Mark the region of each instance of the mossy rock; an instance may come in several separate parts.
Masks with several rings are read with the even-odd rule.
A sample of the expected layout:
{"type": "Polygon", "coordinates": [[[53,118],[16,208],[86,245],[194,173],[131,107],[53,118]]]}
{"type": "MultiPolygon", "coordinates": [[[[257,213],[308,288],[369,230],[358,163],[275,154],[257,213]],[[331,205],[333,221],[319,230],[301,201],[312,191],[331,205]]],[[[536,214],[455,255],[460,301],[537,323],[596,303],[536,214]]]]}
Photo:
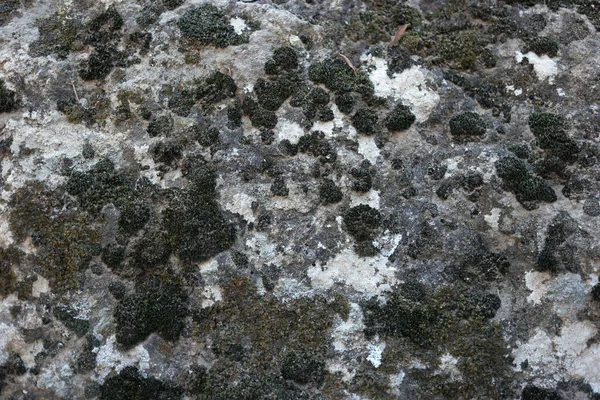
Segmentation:
{"type": "Polygon", "coordinates": [[[535,53],[540,56],[544,55],[548,55],[550,57],[556,57],[558,53],[559,47],[558,42],[552,38],[546,37],[537,37],[529,41],[524,51],[527,52],[531,51],[535,53]]]}
{"type": "Polygon", "coordinates": [[[308,69],[308,76],[311,81],[324,84],[328,89],[338,94],[350,92],[356,92],[366,97],[374,95],[374,87],[367,74],[363,72],[355,73],[352,69],[340,56],[328,58],[322,61],[316,62],[310,65],[308,69]]]}
{"type": "Polygon", "coordinates": [[[127,366],[120,371],[118,375],[109,376],[100,387],[99,400],[137,400],[150,399],[173,400],[180,400],[183,396],[183,389],[177,386],[164,382],[152,377],[145,377],[140,374],[137,368],[133,366],[127,366]]]}
{"type": "Polygon", "coordinates": [[[229,22],[229,18],[216,6],[209,4],[204,4],[198,7],[193,8],[185,12],[178,22],[178,25],[184,37],[194,39],[204,45],[212,45],[218,48],[224,48],[231,45],[237,45],[244,42],[244,38],[236,33],[233,27],[229,22]]]}
{"type": "Polygon", "coordinates": [[[355,240],[359,241],[372,240],[374,237],[376,231],[379,227],[381,222],[381,215],[379,211],[365,204],[361,204],[348,210],[343,216],[344,223],[347,231],[355,240]]]}
{"type": "Polygon", "coordinates": [[[206,104],[212,104],[226,99],[235,97],[237,86],[231,76],[217,71],[206,78],[203,83],[198,86],[195,92],[195,96],[196,100],[200,100],[206,104]]]}
{"type": "Polygon", "coordinates": [[[397,104],[394,108],[388,115],[385,120],[385,124],[388,130],[393,131],[400,131],[404,130],[409,129],[411,125],[415,122],[416,118],[414,114],[411,111],[409,107],[401,104],[397,104]]]}
{"type": "Polygon", "coordinates": [[[555,114],[543,112],[533,112],[529,118],[528,122],[530,129],[536,138],[538,146],[546,151],[551,155],[553,155],[568,163],[572,163],[576,160],[579,149],[577,143],[566,133],[566,123],[563,117],[555,114]]]}
{"type": "Polygon", "coordinates": [[[342,200],[343,196],[341,189],[330,179],[324,179],[319,187],[319,196],[323,204],[331,204],[340,202],[342,200]]]}
{"type": "Polygon", "coordinates": [[[18,105],[16,98],[16,93],[6,88],[4,81],[0,78],[0,113],[5,112],[10,112],[16,110],[18,105]]]}
{"type": "Polygon", "coordinates": [[[136,287],[135,294],[126,295],[115,308],[114,315],[116,326],[116,338],[118,343],[126,347],[134,346],[147,338],[154,331],[164,339],[172,342],[177,340],[185,327],[185,320],[188,314],[187,303],[187,296],[179,284],[175,282],[162,280],[157,277],[150,276],[143,279],[136,287]]]}
{"type": "Polygon", "coordinates": [[[0,298],[5,297],[17,290],[17,278],[11,267],[14,266],[18,266],[24,255],[21,251],[13,247],[10,247],[6,249],[0,247],[0,298]]]}
{"type": "Polygon", "coordinates": [[[285,46],[277,48],[273,51],[273,57],[265,63],[265,73],[269,75],[276,75],[284,71],[288,71],[292,70],[297,69],[299,65],[298,60],[298,55],[296,51],[292,48],[288,46],[285,46]]]}
{"type": "Polygon", "coordinates": [[[450,132],[454,137],[463,138],[473,136],[483,136],[486,131],[486,127],[485,122],[479,114],[474,112],[463,112],[451,118],[450,123],[449,121],[450,132]]]}
{"type": "Polygon", "coordinates": [[[498,160],[495,164],[496,170],[498,175],[509,189],[514,192],[518,201],[528,208],[533,206],[527,203],[539,201],[552,202],[557,200],[554,190],[541,178],[530,173],[525,162],[515,157],[508,156],[498,160]]]}
{"type": "Polygon", "coordinates": [[[357,132],[367,135],[371,135],[375,133],[378,120],[378,117],[376,113],[370,110],[365,108],[361,108],[353,115],[352,119],[352,123],[355,128],[357,132]]]}

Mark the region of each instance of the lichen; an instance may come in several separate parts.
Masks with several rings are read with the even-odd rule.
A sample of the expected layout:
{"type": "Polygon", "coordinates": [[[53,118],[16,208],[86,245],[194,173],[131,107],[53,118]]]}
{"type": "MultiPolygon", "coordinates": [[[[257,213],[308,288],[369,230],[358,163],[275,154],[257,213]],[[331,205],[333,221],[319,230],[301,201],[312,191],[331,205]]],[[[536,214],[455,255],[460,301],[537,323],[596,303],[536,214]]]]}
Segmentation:
{"type": "Polygon", "coordinates": [[[472,112],[463,112],[451,118],[449,122],[450,133],[456,138],[467,138],[473,136],[483,136],[486,131],[486,126],[484,121],[479,114],[472,112]]]}
{"type": "Polygon", "coordinates": [[[221,10],[215,6],[210,4],[205,4],[198,7],[187,10],[178,21],[178,26],[184,37],[194,39],[203,45],[212,45],[219,48],[224,48],[231,45],[237,45],[244,42],[244,37],[235,33],[233,26],[229,22],[229,20],[221,10]]]}

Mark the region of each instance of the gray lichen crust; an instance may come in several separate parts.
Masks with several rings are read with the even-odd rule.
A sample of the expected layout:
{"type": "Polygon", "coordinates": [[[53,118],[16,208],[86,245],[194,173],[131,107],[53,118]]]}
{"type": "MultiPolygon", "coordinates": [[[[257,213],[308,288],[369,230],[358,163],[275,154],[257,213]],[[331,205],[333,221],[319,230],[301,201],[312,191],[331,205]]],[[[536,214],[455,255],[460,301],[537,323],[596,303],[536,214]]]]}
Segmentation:
{"type": "Polygon", "coordinates": [[[376,0],[312,1],[138,0],[122,1],[0,0],[0,399],[596,399],[600,397],[600,157],[599,116],[600,14],[595,0],[515,0],[487,3],[376,0]]]}

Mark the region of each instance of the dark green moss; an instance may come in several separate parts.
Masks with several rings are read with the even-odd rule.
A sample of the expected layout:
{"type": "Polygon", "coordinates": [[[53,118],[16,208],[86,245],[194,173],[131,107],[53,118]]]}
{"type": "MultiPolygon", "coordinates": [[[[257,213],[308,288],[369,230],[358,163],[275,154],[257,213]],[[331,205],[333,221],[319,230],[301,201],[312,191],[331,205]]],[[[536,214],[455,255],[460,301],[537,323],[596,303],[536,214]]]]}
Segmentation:
{"type": "Polygon", "coordinates": [[[178,26],[184,36],[195,40],[204,45],[212,45],[219,48],[240,44],[244,42],[243,37],[236,34],[234,29],[227,18],[220,9],[213,5],[205,4],[198,7],[190,9],[184,13],[178,22],[178,26]]]}
{"type": "Polygon", "coordinates": [[[434,180],[438,180],[443,179],[445,175],[448,168],[449,167],[445,164],[439,163],[432,163],[427,169],[427,174],[430,178],[434,180]]]}
{"type": "Polygon", "coordinates": [[[552,38],[546,37],[540,37],[538,36],[529,41],[524,51],[525,52],[531,51],[535,53],[540,56],[545,55],[552,57],[557,56],[559,48],[558,42],[552,38]]]}
{"type": "Polygon", "coordinates": [[[254,87],[258,102],[262,108],[271,111],[277,111],[282,104],[294,93],[295,86],[291,85],[289,81],[283,80],[269,81],[259,78],[254,87]]]}
{"type": "Polygon", "coordinates": [[[562,269],[571,272],[576,272],[573,267],[576,265],[570,244],[565,243],[570,236],[576,233],[579,229],[577,223],[566,212],[562,212],[553,218],[548,227],[546,233],[546,237],[542,251],[539,254],[536,261],[536,270],[543,271],[558,272],[562,269]]]}
{"type": "Polygon", "coordinates": [[[600,216],[600,202],[596,199],[591,198],[585,200],[583,206],[583,210],[586,215],[593,217],[600,216]]]}
{"type": "Polygon", "coordinates": [[[365,108],[361,108],[353,115],[352,119],[352,123],[356,130],[360,133],[367,135],[371,135],[375,133],[376,129],[376,125],[378,121],[377,113],[365,108]]]}
{"type": "Polygon", "coordinates": [[[169,109],[178,116],[187,117],[191,111],[192,108],[195,104],[195,96],[193,90],[184,89],[182,90],[174,90],[172,94],[169,96],[168,105],[169,109]]]}
{"type": "Polygon", "coordinates": [[[367,74],[361,72],[356,75],[341,57],[338,56],[325,59],[325,60],[311,64],[308,70],[308,76],[311,81],[324,84],[330,90],[338,94],[352,92],[356,92],[364,96],[372,96],[374,93],[374,87],[367,74]]]}
{"type": "Polygon", "coordinates": [[[521,400],[561,400],[563,399],[556,390],[542,388],[531,384],[528,384],[523,390],[521,394],[521,400]]]}
{"type": "Polygon", "coordinates": [[[168,136],[171,134],[173,127],[173,119],[168,115],[164,115],[152,120],[149,124],[147,130],[149,137],[155,137],[160,135],[163,136],[168,136]]]}
{"type": "Polygon", "coordinates": [[[121,206],[118,222],[119,227],[121,231],[128,235],[132,235],[136,233],[146,225],[151,215],[151,208],[141,200],[126,202],[121,206]]]}
{"type": "Polygon", "coordinates": [[[101,80],[110,74],[114,66],[116,49],[106,46],[98,46],[90,55],[87,60],[82,66],[79,71],[80,77],[84,80],[101,80]]]}
{"type": "Polygon", "coordinates": [[[144,278],[136,287],[135,293],[124,297],[115,308],[114,315],[116,326],[116,338],[118,343],[126,347],[131,347],[144,340],[152,333],[156,333],[168,341],[177,341],[185,326],[185,320],[188,314],[187,303],[187,296],[178,283],[150,276],[144,278]]]}
{"type": "Polygon", "coordinates": [[[353,41],[366,41],[371,44],[376,44],[380,42],[389,42],[391,37],[393,37],[395,29],[405,24],[409,24],[411,28],[420,26],[422,19],[419,10],[396,2],[366,1],[367,11],[360,13],[352,18],[346,29],[346,33],[353,41]]]}
{"type": "Polygon", "coordinates": [[[102,45],[114,40],[120,38],[120,34],[118,31],[122,28],[124,21],[121,15],[116,9],[114,5],[111,5],[102,13],[88,23],[86,32],[83,35],[83,40],[85,44],[102,45]]]}
{"type": "Polygon", "coordinates": [[[55,14],[50,17],[38,21],[39,38],[30,44],[29,50],[29,54],[34,57],[45,56],[56,53],[59,59],[65,59],[68,55],[74,49],[78,34],[81,29],[81,25],[75,18],[67,18],[60,14],[55,14]]]}
{"type": "Polygon", "coordinates": [[[591,291],[591,296],[594,301],[599,302],[600,302],[600,283],[596,283],[598,284],[594,285],[591,291]]]}
{"type": "Polygon", "coordinates": [[[182,398],[183,394],[183,389],[168,383],[165,383],[152,377],[144,378],[135,366],[129,366],[122,369],[119,374],[108,378],[105,381],[100,387],[100,391],[99,400],[148,400],[152,399],[169,400],[177,400],[182,398]]]}
{"type": "Polygon", "coordinates": [[[298,152],[307,153],[316,157],[323,163],[334,163],[337,159],[337,154],[332,144],[325,139],[325,134],[321,131],[314,131],[309,134],[300,137],[298,143],[298,152]]]}
{"type": "Polygon", "coordinates": [[[538,146],[543,149],[548,151],[549,155],[557,157],[570,164],[576,160],[579,149],[576,142],[567,135],[566,128],[566,124],[563,117],[555,114],[540,112],[534,112],[530,117],[528,121],[529,127],[536,138],[538,146]]]}
{"type": "Polygon", "coordinates": [[[220,72],[216,71],[204,80],[204,82],[197,87],[195,94],[195,98],[207,104],[212,104],[226,99],[235,97],[237,86],[231,76],[220,72]]]}
{"type": "Polygon", "coordinates": [[[135,239],[130,247],[128,254],[128,266],[133,268],[134,273],[148,272],[157,267],[162,267],[167,263],[172,250],[172,247],[168,241],[165,233],[155,229],[151,229],[139,238],[135,239]]]}
{"type": "Polygon", "coordinates": [[[381,221],[381,216],[379,211],[365,204],[361,204],[361,205],[351,208],[343,215],[344,224],[348,233],[357,241],[372,241],[378,228],[379,228],[381,221]]]}
{"type": "Polygon", "coordinates": [[[52,290],[56,292],[64,292],[78,289],[80,284],[81,272],[88,264],[91,258],[99,252],[99,238],[88,216],[76,208],[65,206],[64,192],[49,190],[39,183],[31,183],[16,191],[11,198],[9,204],[11,208],[9,219],[9,226],[17,243],[21,243],[29,237],[37,250],[33,260],[40,274],[49,280],[52,290]]]}
{"type": "Polygon", "coordinates": [[[482,136],[485,134],[486,130],[485,122],[480,115],[474,112],[464,112],[451,118],[450,123],[449,121],[450,132],[454,137],[461,138],[471,136],[482,136]]]}
{"type": "Polygon", "coordinates": [[[275,75],[280,73],[283,71],[287,71],[292,70],[298,68],[298,56],[295,50],[290,47],[285,46],[283,47],[279,47],[274,50],[272,58],[265,63],[265,72],[269,75],[275,75]]]}
{"type": "Polygon", "coordinates": [[[16,93],[6,88],[4,81],[0,78],[0,113],[5,112],[10,112],[16,110],[17,106],[16,93]]]}
{"type": "Polygon", "coordinates": [[[96,368],[96,353],[94,349],[98,348],[101,344],[100,340],[96,339],[93,334],[86,335],[86,341],[85,345],[83,349],[77,357],[74,366],[75,373],[80,374],[84,374],[96,368]]]}
{"type": "Polygon", "coordinates": [[[337,203],[341,201],[343,197],[341,189],[330,179],[323,179],[323,180],[319,188],[319,194],[322,204],[330,204],[337,203]]]}
{"type": "Polygon", "coordinates": [[[102,261],[112,270],[120,270],[121,265],[125,258],[125,247],[117,244],[112,244],[107,246],[102,250],[101,257],[102,261]]]}
{"type": "Polygon", "coordinates": [[[415,115],[411,112],[410,108],[399,103],[394,108],[388,115],[385,120],[385,124],[388,130],[393,131],[399,131],[408,129],[414,123],[416,119],[415,115]]]}
{"type": "Polygon", "coordinates": [[[192,128],[196,139],[201,146],[206,147],[214,147],[220,143],[219,136],[220,133],[218,127],[210,127],[203,124],[195,124],[192,128]]]}
{"type": "Polygon", "coordinates": [[[354,179],[352,183],[352,188],[356,191],[365,193],[372,189],[372,179],[373,173],[370,161],[366,160],[361,163],[359,167],[352,168],[350,172],[354,179]]]}
{"type": "Polygon", "coordinates": [[[162,211],[162,224],[167,233],[168,242],[180,257],[189,261],[203,261],[229,248],[235,240],[235,228],[223,216],[215,199],[215,192],[216,184],[214,170],[201,158],[189,158],[184,161],[183,175],[191,182],[191,187],[187,189],[173,190],[169,196],[168,206],[162,211]]]}
{"type": "Polygon", "coordinates": [[[330,108],[321,108],[318,113],[318,117],[319,121],[324,122],[326,122],[333,121],[335,117],[334,114],[333,110],[330,108]]]}
{"type": "Polygon", "coordinates": [[[68,306],[64,305],[59,305],[53,308],[53,312],[54,316],[60,320],[67,328],[75,333],[79,337],[81,337],[87,333],[90,327],[89,319],[83,319],[78,317],[78,311],[68,306]]]}
{"type": "Polygon", "coordinates": [[[236,102],[235,104],[228,107],[227,110],[227,115],[228,119],[227,128],[232,129],[239,128],[242,124],[242,119],[243,115],[241,105],[236,102]]]}
{"type": "Polygon", "coordinates": [[[9,247],[8,249],[0,248],[0,298],[5,297],[17,290],[17,278],[12,269],[12,265],[18,266],[23,255],[20,251],[13,247],[9,247]]]}
{"type": "Polygon", "coordinates": [[[352,94],[347,92],[348,93],[343,93],[336,95],[335,99],[335,103],[339,110],[345,114],[349,114],[352,112],[355,102],[355,100],[352,94]]]}
{"type": "Polygon", "coordinates": [[[167,140],[158,142],[151,146],[150,153],[155,163],[162,163],[168,165],[174,165],[182,156],[183,151],[183,147],[178,141],[174,140],[167,140]]]}
{"type": "Polygon", "coordinates": [[[289,156],[295,156],[298,152],[298,147],[296,144],[292,144],[288,139],[284,139],[279,143],[278,147],[281,152],[282,153],[289,156]]]}
{"type": "Polygon", "coordinates": [[[558,200],[554,191],[543,179],[531,174],[528,170],[525,162],[517,158],[511,156],[507,156],[497,161],[495,165],[498,176],[503,179],[504,183],[508,189],[515,193],[517,200],[529,209],[533,206],[527,203],[538,201],[551,202],[558,200]]]}
{"type": "Polygon", "coordinates": [[[514,154],[519,158],[524,159],[528,159],[531,153],[531,149],[525,144],[513,144],[508,147],[508,150],[512,152],[514,154]]]}
{"type": "Polygon", "coordinates": [[[312,384],[318,387],[322,385],[325,377],[325,362],[314,359],[311,355],[300,352],[290,352],[285,356],[281,372],[283,378],[291,380],[302,385],[312,384]]]}
{"type": "Polygon", "coordinates": [[[271,129],[275,127],[278,121],[276,116],[274,112],[264,109],[257,104],[253,99],[249,97],[245,97],[242,104],[242,110],[245,115],[249,115],[250,120],[253,126],[258,128],[262,128],[271,129]]]}
{"type": "Polygon", "coordinates": [[[163,0],[162,3],[168,10],[174,10],[185,2],[185,0],[163,0]]]}
{"type": "Polygon", "coordinates": [[[283,177],[281,176],[277,176],[274,180],[272,184],[270,189],[271,193],[275,196],[279,196],[286,197],[289,195],[289,190],[287,186],[283,177]]]}

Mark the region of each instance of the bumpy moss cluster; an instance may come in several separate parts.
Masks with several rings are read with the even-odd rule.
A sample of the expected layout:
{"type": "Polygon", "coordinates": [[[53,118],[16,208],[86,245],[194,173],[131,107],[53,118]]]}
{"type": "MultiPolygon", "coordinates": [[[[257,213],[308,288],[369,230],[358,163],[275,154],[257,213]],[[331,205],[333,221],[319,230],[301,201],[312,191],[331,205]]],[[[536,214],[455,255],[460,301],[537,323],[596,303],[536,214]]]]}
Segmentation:
{"type": "Polygon", "coordinates": [[[385,2],[369,0],[365,2],[367,6],[367,11],[359,13],[347,26],[346,33],[353,41],[366,41],[372,44],[380,42],[389,42],[394,34],[394,30],[403,25],[408,24],[412,27],[418,27],[421,23],[421,17],[420,13],[417,9],[401,4],[394,2],[385,2]]]}
{"type": "Polygon", "coordinates": [[[310,354],[291,352],[284,359],[281,372],[284,379],[288,379],[302,385],[313,384],[317,386],[321,386],[325,377],[325,363],[312,358],[310,354]]]}
{"type": "Polygon", "coordinates": [[[169,203],[162,213],[162,225],[167,233],[167,240],[179,257],[187,261],[203,261],[229,248],[235,240],[235,227],[224,218],[215,199],[216,179],[214,171],[206,161],[197,157],[184,159],[183,166],[183,173],[190,183],[190,188],[174,190],[167,194],[169,203]]]}
{"type": "Polygon", "coordinates": [[[323,204],[331,204],[339,202],[342,200],[343,196],[341,189],[330,179],[323,179],[323,180],[319,187],[319,196],[323,204]]]}
{"type": "Polygon", "coordinates": [[[557,56],[559,48],[558,42],[551,38],[547,37],[536,37],[529,42],[526,47],[525,52],[533,51],[535,53],[540,56],[545,55],[552,57],[557,56]]]}
{"type": "Polygon", "coordinates": [[[80,272],[86,267],[92,256],[98,253],[99,236],[91,227],[92,220],[86,215],[75,209],[63,198],[62,193],[50,191],[39,183],[33,183],[16,191],[10,200],[11,211],[9,219],[9,226],[17,242],[20,243],[30,237],[33,245],[38,249],[34,257],[35,262],[40,268],[39,273],[50,281],[53,291],[62,292],[78,289],[80,282],[80,272]]]}
{"type": "Polygon", "coordinates": [[[78,311],[67,305],[61,305],[54,306],[53,312],[54,316],[60,320],[67,328],[75,333],[79,337],[84,336],[88,331],[90,327],[89,319],[83,319],[78,317],[78,311]]]}
{"type": "Polygon", "coordinates": [[[299,67],[298,58],[297,52],[291,47],[283,46],[285,47],[279,47],[274,50],[272,58],[265,63],[265,72],[269,75],[276,75],[281,73],[287,71],[293,70],[299,67]]]}
{"type": "Polygon", "coordinates": [[[5,83],[1,78],[0,80],[0,113],[5,112],[10,112],[16,110],[17,106],[16,93],[6,88],[5,83]]]}
{"type": "Polygon", "coordinates": [[[52,54],[57,54],[58,58],[62,59],[66,58],[69,53],[74,50],[79,31],[83,28],[76,19],[68,18],[65,15],[57,13],[45,19],[38,21],[39,38],[30,44],[29,51],[31,55],[35,57],[42,56],[46,56],[52,54]]]}
{"type": "Polygon", "coordinates": [[[127,295],[121,300],[115,309],[114,314],[117,342],[127,347],[131,347],[144,340],[152,333],[156,333],[166,340],[176,342],[185,326],[185,320],[188,314],[187,304],[187,296],[178,283],[173,281],[163,280],[157,277],[150,276],[144,278],[136,287],[135,293],[127,295]]]}
{"type": "Polygon", "coordinates": [[[319,158],[320,162],[325,163],[334,163],[337,159],[337,154],[333,145],[325,139],[325,134],[321,131],[314,131],[309,134],[301,136],[298,142],[298,152],[306,153],[319,158]]]}
{"type": "Polygon", "coordinates": [[[564,118],[556,114],[541,112],[534,112],[530,117],[528,121],[529,127],[536,138],[539,147],[547,151],[549,157],[555,157],[568,163],[572,163],[576,160],[579,149],[576,142],[567,135],[566,128],[566,124],[564,118]]]}
{"type": "Polygon", "coordinates": [[[7,296],[17,289],[17,278],[12,269],[12,265],[18,265],[22,257],[21,252],[15,248],[11,247],[5,249],[0,247],[0,298],[7,296]]]}
{"type": "Polygon", "coordinates": [[[344,223],[347,231],[356,241],[355,252],[361,256],[374,256],[377,252],[372,243],[375,236],[381,223],[381,215],[379,211],[365,204],[361,204],[348,210],[343,216],[344,223]]]}
{"type": "Polygon", "coordinates": [[[408,129],[415,122],[416,118],[408,106],[403,105],[399,102],[394,108],[388,115],[385,120],[385,124],[388,130],[393,131],[400,131],[408,129]]]}
{"type": "Polygon", "coordinates": [[[133,366],[129,366],[122,369],[119,374],[108,378],[100,387],[100,391],[99,400],[115,400],[150,399],[173,400],[181,399],[183,395],[183,389],[169,383],[166,383],[152,377],[143,377],[139,372],[137,368],[133,366]]]}
{"type": "Polygon", "coordinates": [[[197,40],[201,45],[212,45],[219,48],[224,48],[231,45],[237,45],[244,42],[244,37],[235,33],[233,26],[229,23],[229,19],[220,9],[213,5],[209,4],[205,4],[198,7],[186,11],[179,20],[178,24],[183,36],[189,38],[197,40]]]}
{"type": "Polygon", "coordinates": [[[507,156],[499,160],[494,164],[498,175],[501,178],[508,189],[515,193],[517,200],[527,209],[535,208],[535,201],[553,202],[557,200],[556,194],[546,181],[541,178],[530,173],[527,168],[527,164],[522,160],[511,156],[507,156]]]}
{"type": "Polygon", "coordinates": [[[374,171],[371,164],[368,160],[364,160],[358,167],[352,168],[350,172],[354,179],[352,185],[353,190],[364,193],[368,192],[372,187],[374,171]]]}
{"type": "Polygon", "coordinates": [[[357,132],[367,135],[371,135],[375,133],[377,128],[378,117],[376,113],[370,109],[364,108],[360,108],[352,117],[352,123],[355,128],[357,132]]]}
{"type": "Polygon", "coordinates": [[[244,115],[248,115],[253,126],[260,128],[272,129],[276,126],[278,121],[277,117],[273,111],[266,110],[259,106],[259,104],[250,97],[248,96],[243,99],[241,108],[244,114],[244,115]]]}
{"type": "Polygon", "coordinates": [[[575,259],[575,249],[572,245],[565,243],[569,237],[578,231],[577,222],[571,218],[569,214],[565,212],[561,212],[552,220],[547,229],[546,236],[543,249],[539,254],[536,261],[536,269],[542,271],[558,272],[564,270],[571,272],[578,272],[577,263],[575,259]]]}
{"type": "Polygon", "coordinates": [[[197,87],[195,91],[195,99],[202,102],[204,105],[213,104],[235,96],[237,90],[237,86],[231,76],[217,71],[210,75],[201,83],[197,87]]]}
{"type": "Polygon", "coordinates": [[[277,176],[274,180],[272,184],[270,189],[271,193],[275,196],[279,196],[286,197],[289,195],[289,190],[285,182],[285,179],[281,176],[277,176]]]}
{"type": "Polygon", "coordinates": [[[374,91],[374,87],[367,74],[362,72],[355,74],[353,70],[346,63],[341,57],[336,56],[311,64],[308,70],[308,75],[309,79],[316,83],[322,83],[330,90],[339,95],[345,93],[356,92],[366,98],[373,96],[374,91]]]}
{"type": "Polygon", "coordinates": [[[467,138],[473,136],[482,136],[485,134],[486,130],[485,122],[480,115],[474,112],[464,112],[451,118],[449,124],[451,134],[456,138],[467,138]]]}

